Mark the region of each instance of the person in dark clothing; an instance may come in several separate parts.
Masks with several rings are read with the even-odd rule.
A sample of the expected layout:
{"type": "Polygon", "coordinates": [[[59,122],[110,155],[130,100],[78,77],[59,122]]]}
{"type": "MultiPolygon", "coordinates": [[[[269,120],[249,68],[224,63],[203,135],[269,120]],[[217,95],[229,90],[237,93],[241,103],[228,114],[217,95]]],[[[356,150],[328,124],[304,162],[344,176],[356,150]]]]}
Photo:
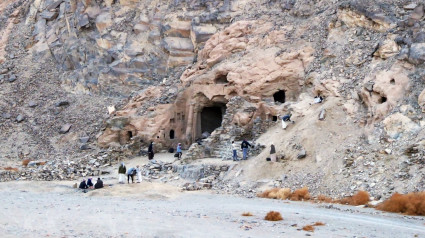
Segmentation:
{"type": "Polygon", "coordinates": [[[80,183],[79,188],[82,189],[88,189],[88,187],[86,183],[86,181],[84,178],[83,181],[80,183]]]}
{"type": "Polygon", "coordinates": [[[99,177],[95,185],[94,186],[95,189],[98,189],[103,188],[103,182],[99,177]]]}
{"type": "Polygon", "coordinates": [[[126,167],[125,166],[123,162],[122,162],[120,166],[119,167],[118,171],[119,177],[119,183],[124,184],[125,182],[126,167]]]}
{"type": "Polygon", "coordinates": [[[274,144],[271,144],[270,149],[270,157],[272,162],[277,162],[276,157],[276,150],[274,144]]]}
{"type": "Polygon", "coordinates": [[[243,156],[242,160],[247,160],[248,146],[252,148],[253,146],[248,142],[244,139],[241,144],[241,147],[243,152],[243,156]]]}
{"type": "Polygon", "coordinates": [[[128,184],[131,176],[132,183],[134,183],[134,176],[136,175],[137,171],[135,168],[130,168],[127,173],[128,179],[128,184]]]}
{"type": "Polygon", "coordinates": [[[149,160],[152,160],[154,157],[153,142],[151,142],[148,148],[148,156],[149,160]]]}
{"type": "Polygon", "coordinates": [[[90,177],[87,181],[87,185],[89,188],[93,188],[94,184],[93,185],[92,180],[90,177]]]}

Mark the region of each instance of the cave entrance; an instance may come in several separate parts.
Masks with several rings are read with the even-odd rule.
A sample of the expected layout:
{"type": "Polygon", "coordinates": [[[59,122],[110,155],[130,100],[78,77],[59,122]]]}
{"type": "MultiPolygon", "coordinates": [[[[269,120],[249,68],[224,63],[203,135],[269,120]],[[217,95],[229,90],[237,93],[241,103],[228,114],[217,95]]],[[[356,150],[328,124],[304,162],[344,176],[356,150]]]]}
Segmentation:
{"type": "Polygon", "coordinates": [[[225,104],[216,104],[216,105],[209,107],[204,107],[201,112],[201,133],[207,132],[211,134],[216,128],[220,127],[223,119],[223,115],[225,114],[226,108],[225,104]]]}
{"type": "Polygon", "coordinates": [[[215,83],[218,84],[225,84],[229,83],[227,79],[227,74],[221,74],[223,75],[218,75],[215,79],[215,83]]]}
{"type": "Polygon", "coordinates": [[[170,139],[174,139],[175,137],[175,132],[172,128],[169,133],[169,135],[170,139]]]}
{"type": "Polygon", "coordinates": [[[273,96],[275,102],[285,103],[285,92],[284,90],[280,90],[276,92],[273,96]]]}

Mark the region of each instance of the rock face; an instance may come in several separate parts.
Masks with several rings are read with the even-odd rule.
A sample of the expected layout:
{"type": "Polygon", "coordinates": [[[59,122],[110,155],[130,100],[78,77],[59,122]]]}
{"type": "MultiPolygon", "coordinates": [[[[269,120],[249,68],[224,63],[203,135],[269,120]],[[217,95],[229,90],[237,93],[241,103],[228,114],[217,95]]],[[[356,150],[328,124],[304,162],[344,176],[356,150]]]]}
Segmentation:
{"type": "MultiPolygon", "coordinates": [[[[297,48],[290,47],[284,52],[275,46],[285,42],[285,29],[272,31],[273,24],[263,21],[241,21],[212,36],[207,42],[199,54],[198,63],[183,73],[181,80],[183,87],[173,103],[159,105],[148,108],[146,115],[141,115],[134,109],[147,105],[146,101],[151,100],[154,95],[172,94],[172,88],[168,89],[163,87],[151,87],[133,100],[121,111],[116,112],[121,117],[128,118],[127,122],[119,126],[110,125],[107,130],[99,139],[99,145],[106,146],[122,142],[127,143],[130,138],[121,138],[126,135],[125,131],[146,141],[154,140],[164,146],[174,146],[176,140],[183,143],[187,146],[202,137],[202,133],[206,131],[210,133],[221,125],[226,109],[226,105],[232,97],[240,96],[248,99],[241,111],[230,116],[228,123],[244,128],[252,127],[255,118],[259,117],[263,120],[270,120],[281,111],[281,102],[288,100],[295,100],[299,94],[304,83],[305,69],[313,59],[314,50],[308,42],[300,41],[297,48]],[[211,108],[217,108],[217,113],[211,112],[210,116],[219,122],[215,128],[203,128],[203,124],[211,123],[202,115],[211,108]],[[281,93],[280,102],[274,103],[273,95],[281,93]],[[240,57],[242,51],[250,52],[240,57]],[[264,43],[259,45],[260,35],[264,43]]],[[[171,39],[169,44],[181,50],[188,49],[190,44],[171,39]]]]}
{"type": "MultiPolygon", "coordinates": [[[[57,170],[48,163],[55,160],[58,154],[65,155],[64,161],[75,161],[97,153],[112,154],[112,150],[119,151],[121,158],[134,156],[143,144],[154,141],[157,149],[170,149],[181,143],[188,151],[183,160],[189,161],[205,157],[230,158],[230,141],[248,139],[255,144],[249,155],[256,158],[238,173],[238,178],[284,177],[277,185],[293,187],[304,184],[316,192],[325,191],[339,195],[361,188],[388,195],[390,190],[411,191],[423,188],[423,150],[425,98],[425,56],[424,5],[419,1],[313,1],[307,0],[287,1],[243,0],[225,1],[208,0],[204,1],[173,0],[157,1],[125,0],[117,1],[35,0],[9,0],[0,2],[0,145],[0,168],[5,161],[19,162],[25,158],[47,163],[34,175],[26,174],[7,178],[62,179],[49,170],[57,170]],[[275,143],[283,166],[270,168],[265,160],[270,142],[275,143]],[[281,116],[291,114],[295,123],[290,123],[284,131],[281,127],[281,116]],[[252,168],[268,171],[259,175],[249,173],[252,168]],[[321,104],[313,103],[314,97],[320,95],[325,99],[321,104]],[[58,131],[65,122],[70,124],[58,131]]],[[[208,176],[201,178],[199,168],[165,166],[159,163],[148,169],[153,176],[178,170],[179,176],[202,179],[210,187],[208,176]]],[[[91,171],[85,168],[77,172],[65,171],[70,162],[60,170],[79,177],[91,171]]],[[[190,183],[188,189],[198,187],[190,183]]]]}

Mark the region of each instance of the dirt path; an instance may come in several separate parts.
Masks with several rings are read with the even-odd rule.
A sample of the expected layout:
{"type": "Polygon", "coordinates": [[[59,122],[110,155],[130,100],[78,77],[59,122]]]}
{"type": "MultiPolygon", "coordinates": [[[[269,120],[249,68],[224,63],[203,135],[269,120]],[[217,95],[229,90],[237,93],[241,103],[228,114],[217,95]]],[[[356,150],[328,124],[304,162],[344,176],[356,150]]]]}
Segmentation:
{"type": "Polygon", "coordinates": [[[262,199],[249,199],[232,196],[218,195],[202,192],[182,193],[173,187],[161,184],[149,183],[126,185],[115,185],[107,189],[85,193],[70,188],[70,182],[61,183],[45,182],[11,182],[0,184],[1,199],[0,210],[0,234],[4,237],[303,237],[307,236],[320,237],[425,237],[425,218],[405,216],[380,212],[376,210],[336,205],[331,206],[297,202],[291,202],[262,199]],[[263,218],[270,209],[281,212],[284,220],[277,222],[264,221],[263,218]],[[317,227],[313,233],[300,230],[303,226],[320,221],[327,225],[317,227]],[[240,215],[244,212],[250,212],[255,216],[245,217],[240,215]]]}

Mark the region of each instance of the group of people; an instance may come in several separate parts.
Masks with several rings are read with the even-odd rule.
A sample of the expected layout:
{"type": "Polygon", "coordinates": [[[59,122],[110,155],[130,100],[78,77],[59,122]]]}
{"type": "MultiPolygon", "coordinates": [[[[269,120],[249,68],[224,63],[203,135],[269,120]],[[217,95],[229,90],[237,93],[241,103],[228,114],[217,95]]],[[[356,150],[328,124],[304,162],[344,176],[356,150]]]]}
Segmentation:
{"type": "Polygon", "coordinates": [[[105,187],[103,186],[103,182],[99,177],[98,179],[95,185],[94,183],[93,185],[92,178],[88,178],[87,181],[87,183],[85,179],[80,183],[79,188],[82,189],[99,189],[105,187]]]}
{"type": "MultiPolygon", "coordinates": [[[[240,146],[240,147],[242,150],[242,160],[247,160],[248,150],[249,147],[253,148],[253,144],[252,146],[248,141],[247,142],[244,138],[240,146]]],[[[234,161],[239,161],[238,157],[237,152],[239,148],[239,147],[233,140],[232,142],[233,160],[234,161]]]]}
{"type": "Polygon", "coordinates": [[[122,162],[118,169],[119,179],[119,183],[124,184],[125,182],[125,175],[127,175],[127,180],[129,184],[130,179],[131,177],[132,183],[134,183],[134,176],[138,175],[137,176],[137,183],[140,183],[142,180],[141,171],[139,165],[136,166],[136,168],[131,168],[127,170],[125,164],[122,162]]]}

